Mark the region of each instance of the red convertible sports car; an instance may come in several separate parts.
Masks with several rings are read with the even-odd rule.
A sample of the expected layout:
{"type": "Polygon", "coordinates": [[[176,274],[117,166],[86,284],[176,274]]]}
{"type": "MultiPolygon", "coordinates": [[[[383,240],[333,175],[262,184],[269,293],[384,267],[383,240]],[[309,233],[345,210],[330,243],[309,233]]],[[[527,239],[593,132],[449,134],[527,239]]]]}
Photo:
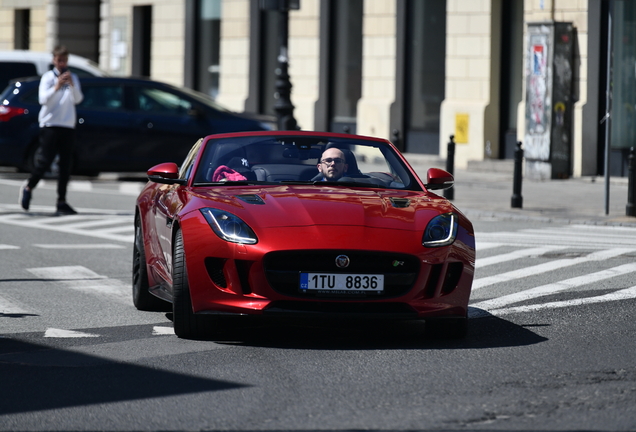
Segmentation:
{"type": "Polygon", "coordinates": [[[463,337],[467,329],[467,309],[474,274],[475,242],[472,224],[451,202],[431,192],[453,186],[453,176],[438,168],[430,168],[424,184],[395,147],[388,140],[354,135],[301,131],[234,133],[208,136],[195,144],[180,168],[174,163],[159,164],[148,171],[149,180],[136,202],[133,274],[133,301],[139,310],[164,310],[168,302],[172,303],[174,329],[177,336],[199,338],[211,322],[222,325],[224,316],[254,315],[286,317],[349,317],[377,319],[424,319],[426,332],[447,337],[463,337]]]}

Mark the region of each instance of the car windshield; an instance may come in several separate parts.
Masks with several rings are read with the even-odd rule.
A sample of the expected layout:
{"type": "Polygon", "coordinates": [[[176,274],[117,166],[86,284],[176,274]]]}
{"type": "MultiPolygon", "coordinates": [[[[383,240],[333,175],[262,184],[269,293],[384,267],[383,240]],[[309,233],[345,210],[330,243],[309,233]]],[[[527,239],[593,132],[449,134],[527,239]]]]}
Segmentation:
{"type": "Polygon", "coordinates": [[[207,143],[195,174],[194,186],[233,184],[322,184],[329,182],[335,185],[398,189],[422,190],[408,169],[402,162],[394,148],[384,142],[353,137],[349,138],[303,135],[305,136],[252,136],[212,139],[207,143]]]}

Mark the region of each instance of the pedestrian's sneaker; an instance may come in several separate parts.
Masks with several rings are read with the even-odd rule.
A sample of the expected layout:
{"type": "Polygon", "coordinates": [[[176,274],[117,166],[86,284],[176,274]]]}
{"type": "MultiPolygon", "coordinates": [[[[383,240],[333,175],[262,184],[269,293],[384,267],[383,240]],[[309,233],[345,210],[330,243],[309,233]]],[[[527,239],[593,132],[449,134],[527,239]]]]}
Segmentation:
{"type": "Polygon", "coordinates": [[[23,209],[25,210],[29,210],[30,203],[31,197],[32,192],[31,191],[27,189],[26,185],[24,185],[20,190],[19,198],[19,202],[23,209]]]}
{"type": "Polygon", "coordinates": [[[72,215],[77,214],[77,211],[75,210],[69,205],[65,202],[58,202],[57,204],[57,208],[56,215],[72,215]]]}

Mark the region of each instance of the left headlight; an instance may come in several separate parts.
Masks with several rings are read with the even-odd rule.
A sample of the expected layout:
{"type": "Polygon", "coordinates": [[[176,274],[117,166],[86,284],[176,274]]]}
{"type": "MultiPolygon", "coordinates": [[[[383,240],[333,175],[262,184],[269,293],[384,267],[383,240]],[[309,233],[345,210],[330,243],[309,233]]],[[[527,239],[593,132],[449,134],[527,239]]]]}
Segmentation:
{"type": "Polygon", "coordinates": [[[435,217],[428,223],[423,236],[422,244],[426,247],[438,247],[450,245],[454,242],[457,234],[457,217],[452,213],[447,213],[435,217]]]}
{"type": "Polygon", "coordinates": [[[224,240],[235,243],[244,244],[256,244],[258,240],[253,230],[240,218],[228,212],[212,208],[205,208],[200,210],[207,221],[215,233],[224,240]]]}

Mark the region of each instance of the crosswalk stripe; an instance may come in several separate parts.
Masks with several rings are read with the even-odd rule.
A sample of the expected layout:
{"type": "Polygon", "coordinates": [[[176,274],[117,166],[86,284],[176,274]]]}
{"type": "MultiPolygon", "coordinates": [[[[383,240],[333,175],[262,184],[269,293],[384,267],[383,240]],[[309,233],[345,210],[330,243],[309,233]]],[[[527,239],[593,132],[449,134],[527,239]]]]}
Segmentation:
{"type": "Polygon", "coordinates": [[[578,232],[574,230],[543,230],[524,230],[516,232],[505,232],[483,233],[479,234],[477,238],[477,245],[479,242],[492,243],[497,243],[516,246],[529,246],[550,244],[553,245],[566,245],[571,247],[588,248],[607,248],[619,246],[636,246],[636,236],[625,235],[620,233],[595,235],[588,232],[590,231],[578,232]]]}
{"type": "Polygon", "coordinates": [[[502,246],[502,244],[500,243],[487,242],[483,242],[477,238],[476,243],[476,250],[479,251],[495,248],[502,246]]]}
{"type": "Polygon", "coordinates": [[[122,249],[127,247],[119,244],[33,244],[34,247],[45,249],[107,249],[122,249]]]}
{"type": "Polygon", "coordinates": [[[82,266],[63,266],[59,267],[31,268],[27,270],[39,278],[46,280],[51,280],[60,283],[68,288],[88,293],[104,296],[121,303],[132,306],[131,287],[116,279],[111,279],[98,274],[87,268],[82,266]]]}
{"type": "Polygon", "coordinates": [[[568,259],[562,259],[520,269],[474,280],[472,289],[475,290],[498,283],[506,282],[551,271],[562,268],[580,264],[591,261],[600,261],[636,251],[636,248],[613,248],[615,249],[603,250],[588,254],[587,256],[568,259]]]}
{"type": "Polygon", "coordinates": [[[547,246],[543,247],[524,249],[518,250],[505,254],[498,255],[485,258],[477,258],[476,263],[476,268],[480,268],[495,264],[497,264],[523,258],[534,256],[539,256],[545,253],[566,248],[566,246],[547,246]]]}
{"type": "Polygon", "coordinates": [[[52,328],[48,328],[45,332],[44,337],[49,338],[92,338],[99,337],[99,335],[77,331],[68,330],[52,328]]]}
{"type": "Polygon", "coordinates": [[[584,275],[561,281],[544,285],[519,292],[476,303],[471,305],[473,307],[483,309],[490,311],[504,307],[513,304],[553,294],[559,292],[618,276],[634,272],[636,272],[636,263],[630,263],[616,267],[589,274],[584,275]]]}
{"type": "Polygon", "coordinates": [[[174,328],[172,327],[159,326],[155,326],[154,325],[152,334],[155,335],[174,335],[174,328]]]}
{"type": "Polygon", "coordinates": [[[109,233],[107,234],[114,233],[120,233],[129,231],[134,232],[134,227],[131,222],[131,225],[112,227],[113,228],[108,228],[100,229],[101,234],[102,233],[109,233]]]}
{"type": "MultiPolygon", "coordinates": [[[[569,307],[600,303],[614,301],[624,300],[636,298],[636,286],[603,295],[562,301],[543,303],[538,304],[496,309],[487,311],[489,315],[499,316],[501,315],[537,311],[547,309],[552,309],[569,307]]],[[[472,317],[478,317],[475,313],[472,317]]]]}
{"type": "Polygon", "coordinates": [[[0,314],[11,315],[15,314],[17,315],[28,314],[32,314],[33,312],[28,310],[20,305],[16,302],[2,297],[0,297],[0,314]]]}
{"type": "Polygon", "coordinates": [[[518,232],[518,234],[536,236],[548,236],[552,238],[562,239],[568,241],[572,241],[584,243],[604,243],[608,241],[613,243],[617,241],[627,244],[636,244],[636,238],[629,236],[625,236],[624,232],[605,231],[607,232],[593,232],[588,230],[584,231],[573,229],[569,230],[557,229],[525,229],[518,232]]]}
{"type": "Polygon", "coordinates": [[[19,215],[3,215],[2,222],[13,225],[32,228],[43,229],[54,231],[86,236],[114,241],[119,241],[128,243],[132,243],[134,239],[133,215],[125,214],[126,215],[115,214],[111,215],[100,215],[96,217],[93,215],[80,215],[64,216],[52,218],[34,218],[29,216],[19,215]],[[94,227],[74,227],[74,224],[68,222],[84,223],[94,219],[107,220],[111,223],[107,225],[117,225],[113,228],[98,229],[94,227]]]}
{"type": "Polygon", "coordinates": [[[44,218],[35,219],[27,215],[19,214],[21,215],[10,215],[3,218],[3,221],[11,220],[20,222],[29,223],[36,225],[51,225],[49,226],[58,225],[62,225],[67,223],[71,221],[80,220],[84,220],[87,216],[77,215],[72,215],[60,216],[44,218]]]}
{"type": "Polygon", "coordinates": [[[100,218],[99,219],[89,220],[84,219],[80,222],[69,224],[63,225],[67,228],[79,229],[88,228],[92,228],[105,225],[112,225],[116,223],[122,223],[118,218],[114,220],[110,218],[106,219],[100,218]]]}

